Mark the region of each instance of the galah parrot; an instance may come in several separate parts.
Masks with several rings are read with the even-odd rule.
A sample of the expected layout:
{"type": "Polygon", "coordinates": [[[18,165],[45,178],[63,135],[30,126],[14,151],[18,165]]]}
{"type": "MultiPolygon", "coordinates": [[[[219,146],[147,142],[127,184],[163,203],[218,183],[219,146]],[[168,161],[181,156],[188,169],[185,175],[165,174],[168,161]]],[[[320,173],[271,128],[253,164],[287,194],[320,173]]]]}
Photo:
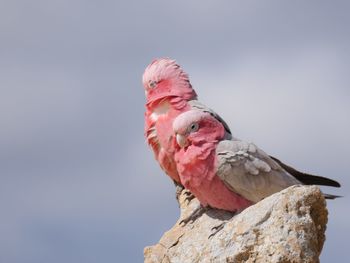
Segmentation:
{"type": "Polygon", "coordinates": [[[204,112],[208,112],[220,121],[228,133],[230,133],[228,126],[214,111],[197,101],[197,95],[190,82],[188,76],[178,64],[173,60],[167,58],[155,59],[151,64],[147,66],[143,75],[143,84],[146,96],[145,129],[145,136],[149,145],[153,151],[156,159],[165,173],[169,176],[179,185],[180,181],[174,158],[175,146],[176,145],[172,127],[174,119],[181,113],[194,109],[198,109],[204,112]]]}
{"type": "MultiPolygon", "coordinates": [[[[301,184],[313,184],[340,187],[339,183],[331,179],[302,173],[282,163],[275,158],[271,157],[252,143],[244,142],[229,135],[222,124],[208,113],[196,110],[190,110],[178,116],[173,123],[174,134],[178,145],[175,155],[175,159],[181,183],[197,197],[203,207],[208,206],[233,212],[240,211],[266,197],[292,185],[301,184]],[[293,175],[291,171],[298,176],[293,175]]],[[[338,196],[324,194],[326,198],[333,199],[338,196]]]]}

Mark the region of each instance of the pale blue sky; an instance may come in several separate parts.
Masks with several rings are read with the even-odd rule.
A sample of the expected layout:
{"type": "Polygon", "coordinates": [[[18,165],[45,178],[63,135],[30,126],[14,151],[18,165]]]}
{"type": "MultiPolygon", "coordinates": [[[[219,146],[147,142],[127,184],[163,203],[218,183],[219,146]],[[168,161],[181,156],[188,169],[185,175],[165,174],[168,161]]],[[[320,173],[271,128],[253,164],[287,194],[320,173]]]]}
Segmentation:
{"type": "Polygon", "coordinates": [[[201,101],[212,107],[226,119],[236,137],[254,142],[269,153],[302,170],[337,179],[343,184],[342,189],[325,189],[331,193],[346,195],[342,199],[327,203],[330,211],[326,242],[322,255],[322,262],[329,262],[346,257],[350,228],[348,159],[350,155],[350,87],[350,19],[348,12],[350,6],[347,1],[159,1],[27,1],[5,0],[0,3],[0,207],[0,263],[143,262],[143,247],[157,242],[161,235],[175,223],[179,213],[171,181],[163,174],[146,145],[143,136],[144,93],[141,84],[142,71],[153,58],[163,56],[175,58],[188,73],[201,101]]]}

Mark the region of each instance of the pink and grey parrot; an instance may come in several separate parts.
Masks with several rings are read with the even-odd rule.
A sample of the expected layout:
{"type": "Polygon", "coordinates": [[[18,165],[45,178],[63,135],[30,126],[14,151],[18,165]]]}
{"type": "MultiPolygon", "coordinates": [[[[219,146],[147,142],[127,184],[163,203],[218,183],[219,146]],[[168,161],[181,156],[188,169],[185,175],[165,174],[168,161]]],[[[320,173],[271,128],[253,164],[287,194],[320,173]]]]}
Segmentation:
{"type": "Polygon", "coordinates": [[[204,105],[197,101],[197,95],[190,82],[188,76],[178,64],[173,60],[167,58],[155,59],[151,64],[147,66],[143,75],[143,84],[146,96],[145,129],[145,136],[149,145],[153,151],[156,159],[165,173],[169,176],[179,185],[180,181],[174,158],[175,148],[176,143],[172,128],[174,119],[181,113],[194,109],[198,109],[211,114],[220,121],[228,133],[230,132],[228,127],[224,121],[213,111],[204,105]]]}
{"type": "MultiPolygon", "coordinates": [[[[266,197],[292,185],[301,184],[316,184],[340,187],[339,183],[328,178],[302,173],[284,164],[277,159],[270,156],[252,143],[248,143],[232,137],[225,129],[222,123],[215,118],[209,113],[197,110],[190,110],[178,116],[173,123],[173,128],[177,143],[175,158],[181,183],[198,198],[202,206],[208,206],[233,212],[242,210],[266,197]]],[[[338,196],[324,194],[326,198],[333,199],[338,196]]]]}

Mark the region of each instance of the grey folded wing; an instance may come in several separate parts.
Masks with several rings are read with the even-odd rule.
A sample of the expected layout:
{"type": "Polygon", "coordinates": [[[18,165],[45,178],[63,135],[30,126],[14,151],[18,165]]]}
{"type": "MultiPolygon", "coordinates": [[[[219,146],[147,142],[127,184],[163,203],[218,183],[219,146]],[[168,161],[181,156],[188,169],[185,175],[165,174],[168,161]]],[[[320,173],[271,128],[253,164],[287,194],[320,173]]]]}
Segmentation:
{"type": "Polygon", "coordinates": [[[238,140],[224,140],[219,143],[216,152],[218,160],[218,167],[217,174],[228,188],[249,200],[255,203],[266,197],[292,185],[301,184],[298,180],[285,171],[281,166],[264,152],[252,143],[249,143],[238,140]]]}

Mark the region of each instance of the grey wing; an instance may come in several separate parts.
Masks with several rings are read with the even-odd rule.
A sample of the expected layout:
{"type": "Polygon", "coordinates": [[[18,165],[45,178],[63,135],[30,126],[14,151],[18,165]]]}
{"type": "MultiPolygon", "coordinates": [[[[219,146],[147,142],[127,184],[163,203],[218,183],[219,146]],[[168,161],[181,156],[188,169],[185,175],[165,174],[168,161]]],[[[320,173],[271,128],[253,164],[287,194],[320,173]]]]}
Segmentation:
{"type": "Polygon", "coordinates": [[[224,183],[233,191],[253,202],[257,202],[266,197],[290,186],[301,183],[287,172],[275,161],[264,152],[252,143],[249,143],[238,140],[224,140],[219,143],[216,152],[218,160],[218,167],[217,174],[224,183]]]}
{"type": "Polygon", "coordinates": [[[232,134],[229,127],[225,121],[213,110],[205,105],[201,103],[197,100],[192,100],[188,102],[193,109],[197,109],[206,112],[210,114],[215,118],[220,121],[223,125],[225,129],[227,134],[226,139],[230,139],[232,138],[232,134]]]}

